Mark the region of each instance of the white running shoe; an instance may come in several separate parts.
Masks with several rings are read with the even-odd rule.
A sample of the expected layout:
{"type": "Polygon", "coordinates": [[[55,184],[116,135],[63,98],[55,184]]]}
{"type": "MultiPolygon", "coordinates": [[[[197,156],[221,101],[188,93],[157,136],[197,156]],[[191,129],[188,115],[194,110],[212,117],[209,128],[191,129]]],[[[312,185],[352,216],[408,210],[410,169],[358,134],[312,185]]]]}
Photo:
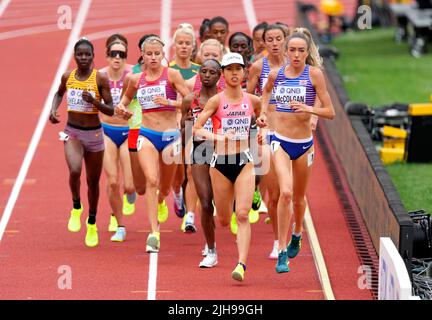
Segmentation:
{"type": "Polygon", "coordinates": [[[188,212],[186,216],[185,221],[184,232],[187,233],[194,233],[197,231],[194,222],[194,213],[192,212],[188,212]]]}
{"type": "Polygon", "coordinates": [[[268,207],[267,209],[266,205],[264,201],[261,201],[261,204],[259,208],[258,207],[258,211],[261,215],[262,214],[268,213],[268,207]]]}
{"type": "Polygon", "coordinates": [[[126,231],[125,227],[118,227],[116,233],[111,237],[111,241],[116,242],[121,242],[125,241],[126,235],[126,231]]]}
{"type": "MultiPolygon", "coordinates": [[[[205,246],[203,250],[202,251],[202,256],[204,256],[204,257],[208,255],[209,251],[208,253],[209,248],[208,250],[208,246],[206,243],[205,246]]],[[[214,247],[216,250],[216,243],[214,243],[214,247]]]]}
{"type": "Polygon", "coordinates": [[[204,257],[208,255],[208,246],[206,243],[205,246],[203,250],[202,251],[202,256],[204,256],[204,257]]]}
{"type": "Polygon", "coordinates": [[[204,259],[200,262],[199,267],[202,268],[211,268],[217,265],[217,253],[208,253],[204,259]]]}
{"type": "Polygon", "coordinates": [[[279,244],[278,240],[275,240],[274,243],[273,248],[269,256],[269,259],[276,260],[278,259],[278,244],[279,244]]]}

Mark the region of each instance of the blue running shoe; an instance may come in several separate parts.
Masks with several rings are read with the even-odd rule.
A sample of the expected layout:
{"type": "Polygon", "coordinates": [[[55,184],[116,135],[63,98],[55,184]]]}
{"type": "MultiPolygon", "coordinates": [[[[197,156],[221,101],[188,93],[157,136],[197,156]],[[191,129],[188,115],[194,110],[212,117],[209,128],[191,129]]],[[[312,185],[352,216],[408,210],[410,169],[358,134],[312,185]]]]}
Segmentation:
{"type": "Polygon", "coordinates": [[[288,267],[289,262],[287,256],[287,251],[280,251],[278,255],[278,260],[276,266],[276,272],[279,273],[285,273],[290,271],[289,266],[288,267]]]}
{"type": "Polygon", "coordinates": [[[174,199],[174,209],[176,214],[179,218],[183,218],[185,216],[186,210],[185,204],[184,202],[183,191],[181,187],[179,194],[177,194],[174,192],[173,191],[174,199]]]}
{"type": "Polygon", "coordinates": [[[287,251],[289,259],[290,258],[295,258],[299,252],[301,248],[301,243],[302,237],[301,235],[299,236],[298,237],[293,234],[290,242],[287,247],[287,251]]]}

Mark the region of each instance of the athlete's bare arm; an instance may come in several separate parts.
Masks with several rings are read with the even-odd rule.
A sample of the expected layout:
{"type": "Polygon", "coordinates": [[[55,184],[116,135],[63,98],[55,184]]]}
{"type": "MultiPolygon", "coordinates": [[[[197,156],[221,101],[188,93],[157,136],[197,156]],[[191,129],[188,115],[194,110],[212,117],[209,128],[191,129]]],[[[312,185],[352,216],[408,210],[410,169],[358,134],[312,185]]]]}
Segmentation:
{"type": "Polygon", "coordinates": [[[259,82],[259,78],[261,73],[262,67],[262,59],[259,60],[254,62],[250,68],[249,71],[248,79],[247,84],[247,92],[253,94],[255,93],[255,90],[259,82]]]}
{"type": "Polygon", "coordinates": [[[66,91],[66,84],[71,72],[72,71],[67,71],[62,75],[61,82],[58,89],[53,98],[49,119],[51,123],[55,124],[60,122],[59,117],[57,111],[61,103],[63,96],[66,91]]]}
{"type": "Polygon", "coordinates": [[[314,86],[317,96],[321,104],[319,108],[315,108],[312,106],[308,106],[303,103],[296,101],[290,101],[292,108],[295,112],[303,112],[313,114],[325,118],[330,119],[334,119],[335,113],[331,100],[330,96],[327,90],[324,75],[320,69],[315,67],[310,67],[310,73],[311,81],[314,86]]]}
{"type": "Polygon", "coordinates": [[[203,128],[208,119],[216,113],[220,102],[220,98],[218,94],[208,100],[203,110],[198,117],[193,127],[193,135],[203,137],[208,140],[213,141],[223,141],[227,138],[222,135],[212,133],[207,130],[203,128]]]}

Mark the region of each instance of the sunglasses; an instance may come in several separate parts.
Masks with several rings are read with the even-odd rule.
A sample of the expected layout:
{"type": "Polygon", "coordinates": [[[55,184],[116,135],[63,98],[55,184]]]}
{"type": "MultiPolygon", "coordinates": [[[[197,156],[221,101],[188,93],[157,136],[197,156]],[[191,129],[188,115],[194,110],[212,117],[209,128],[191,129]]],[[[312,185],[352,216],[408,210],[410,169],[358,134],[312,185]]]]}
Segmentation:
{"type": "Polygon", "coordinates": [[[113,58],[117,57],[118,56],[120,57],[118,58],[125,59],[127,57],[127,53],[124,51],[117,50],[113,50],[109,52],[109,56],[113,58]]]}

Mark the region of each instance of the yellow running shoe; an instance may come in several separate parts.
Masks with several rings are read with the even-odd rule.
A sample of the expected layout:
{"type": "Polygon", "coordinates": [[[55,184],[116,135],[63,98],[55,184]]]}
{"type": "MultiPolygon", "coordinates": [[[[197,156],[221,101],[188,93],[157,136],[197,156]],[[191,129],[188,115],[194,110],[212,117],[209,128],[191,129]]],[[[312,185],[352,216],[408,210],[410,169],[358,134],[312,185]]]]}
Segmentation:
{"type": "Polygon", "coordinates": [[[259,212],[251,208],[251,210],[249,212],[249,222],[252,224],[258,222],[259,218],[259,212]]]}
{"type": "Polygon", "coordinates": [[[83,207],[82,204],[80,209],[72,209],[70,213],[71,213],[68,223],[68,230],[71,232],[79,232],[81,228],[81,224],[80,217],[83,211],[83,207]]]}
{"type": "Polygon", "coordinates": [[[85,244],[89,247],[95,247],[97,246],[99,241],[98,236],[98,232],[96,224],[88,224],[88,221],[87,224],[87,231],[85,240],[85,244]]]}
{"type": "Polygon", "coordinates": [[[237,235],[238,225],[237,226],[236,216],[234,212],[233,211],[231,219],[230,228],[231,232],[235,235],[237,235]]]}
{"type": "Polygon", "coordinates": [[[130,203],[128,202],[126,194],[124,194],[123,197],[123,213],[125,216],[129,216],[133,214],[134,214],[135,210],[135,203],[130,203]]]}
{"type": "Polygon", "coordinates": [[[160,233],[158,232],[154,232],[150,234],[149,235],[146,242],[146,252],[149,253],[155,253],[159,252],[160,246],[160,233]]]}
{"type": "Polygon", "coordinates": [[[168,213],[168,208],[164,199],[163,202],[160,204],[158,204],[158,221],[159,223],[163,223],[167,221],[169,212],[168,213]]]}
{"type": "Polygon", "coordinates": [[[267,224],[271,224],[271,218],[270,217],[266,217],[265,219],[265,223],[267,224]]]}
{"type": "Polygon", "coordinates": [[[239,281],[243,281],[244,280],[245,268],[241,263],[238,263],[235,269],[233,270],[232,274],[232,278],[235,280],[239,281]]]}
{"type": "Polygon", "coordinates": [[[108,230],[110,232],[116,232],[118,228],[118,223],[116,217],[113,215],[111,215],[110,218],[110,222],[108,230]]]}

